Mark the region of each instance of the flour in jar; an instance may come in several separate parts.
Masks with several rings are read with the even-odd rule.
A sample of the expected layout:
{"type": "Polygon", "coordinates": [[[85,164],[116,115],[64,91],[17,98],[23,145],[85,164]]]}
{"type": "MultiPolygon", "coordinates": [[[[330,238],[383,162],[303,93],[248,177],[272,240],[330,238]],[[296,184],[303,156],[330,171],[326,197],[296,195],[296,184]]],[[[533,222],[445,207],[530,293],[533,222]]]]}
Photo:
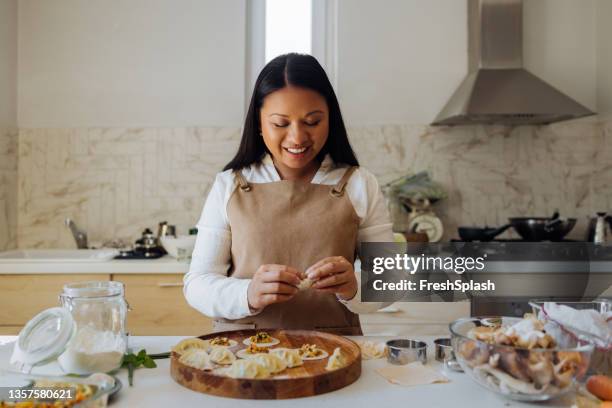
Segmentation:
{"type": "Polygon", "coordinates": [[[80,374],[89,374],[97,372],[108,372],[119,367],[124,353],[126,349],[126,343],[122,335],[109,331],[101,331],[89,326],[78,328],[74,337],[69,343],[65,351],[59,356],[58,361],[62,368],[67,373],[80,374]]]}

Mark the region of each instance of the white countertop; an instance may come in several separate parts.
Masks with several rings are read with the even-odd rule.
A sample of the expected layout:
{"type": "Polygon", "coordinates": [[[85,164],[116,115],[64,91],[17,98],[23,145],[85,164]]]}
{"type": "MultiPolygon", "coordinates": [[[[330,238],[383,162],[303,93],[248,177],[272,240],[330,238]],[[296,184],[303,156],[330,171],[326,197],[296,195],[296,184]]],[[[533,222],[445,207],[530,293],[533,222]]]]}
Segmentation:
{"type": "Polygon", "coordinates": [[[64,274],[68,273],[89,274],[109,273],[107,274],[132,273],[136,274],[141,273],[151,274],[184,273],[188,270],[189,264],[186,262],[180,262],[167,255],[161,258],[148,260],[113,260],[101,262],[81,262],[77,261],[65,262],[42,262],[22,260],[14,262],[6,261],[0,262],[0,274],[64,274]]]}
{"type": "MultiPolygon", "coordinates": [[[[134,386],[130,388],[127,382],[127,372],[123,369],[119,375],[124,387],[113,401],[111,407],[162,407],[170,406],[230,408],[253,407],[289,407],[293,408],[308,407],[326,408],[364,407],[390,406],[395,407],[471,407],[475,408],[510,407],[571,407],[571,398],[545,403],[531,404],[521,403],[505,399],[477,385],[464,373],[449,373],[450,382],[445,384],[435,384],[412,387],[406,387],[390,384],[373,370],[388,364],[385,360],[369,360],[363,361],[361,377],[353,384],[336,391],[312,397],[287,400],[245,400],[216,397],[192,391],[174,382],[169,374],[169,360],[156,360],[158,367],[154,369],[138,369],[134,376],[134,386]]],[[[145,348],[150,354],[167,351],[184,337],[170,336],[138,336],[130,338],[130,347],[136,351],[145,348]]],[[[10,353],[15,336],[0,336],[0,368],[6,366],[10,353]]],[[[414,336],[429,343],[428,353],[430,366],[442,369],[440,364],[433,360],[433,336],[414,336]]],[[[377,336],[369,339],[384,339],[377,336]]]]}

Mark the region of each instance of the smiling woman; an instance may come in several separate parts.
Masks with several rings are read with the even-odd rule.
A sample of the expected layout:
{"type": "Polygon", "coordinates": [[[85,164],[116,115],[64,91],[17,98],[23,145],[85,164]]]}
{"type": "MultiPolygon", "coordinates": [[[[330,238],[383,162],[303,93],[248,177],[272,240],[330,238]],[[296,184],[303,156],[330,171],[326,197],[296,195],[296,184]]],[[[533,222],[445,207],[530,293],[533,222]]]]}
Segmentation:
{"type": "Polygon", "coordinates": [[[358,313],[372,311],[383,305],[374,303],[361,303],[358,277],[353,266],[360,242],[393,240],[388,214],[377,182],[372,174],[361,168],[350,145],[336,96],[323,68],[313,56],[293,53],[279,56],[268,63],[258,77],[248,111],[238,152],[217,177],[206,202],[198,228],[198,235],[190,269],[185,278],[184,293],[191,306],[216,319],[215,330],[251,328],[315,329],[350,335],[362,334],[358,313]],[[306,279],[313,283],[308,289],[298,290],[306,279]]]}

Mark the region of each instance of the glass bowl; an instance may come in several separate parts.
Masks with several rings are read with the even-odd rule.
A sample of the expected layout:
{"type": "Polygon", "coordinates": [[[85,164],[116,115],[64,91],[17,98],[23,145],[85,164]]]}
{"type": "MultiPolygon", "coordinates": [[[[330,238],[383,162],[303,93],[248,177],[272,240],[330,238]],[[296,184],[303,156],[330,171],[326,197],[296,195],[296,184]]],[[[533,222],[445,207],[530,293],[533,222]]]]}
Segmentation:
{"type": "MultiPolygon", "coordinates": [[[[600,374],[612,376],[612,333],[608,333],[600,336],[577,328],[569,324],[558,321],[550,317],[544,308],[548,307],[546,300],[532,300],[529,303],[532,308],[532,314],[542,321],[546,323],[547,332],[556,334],[560,332],[575,336],[581,336],[590,340],[594,345],[594,350],[592,354],[591,359],[589,374],[600,374]]],[[[553,302],[558,305],[567,306],[577,310],[593,310],[603,315],[608,314],[612,311],[612,301],[605,299],[600,300],[573,302],[553,302]]]]}
{"type": "Polygon", "coordinates": [[[514,317],[472,317],[459,319],[450,324],[451,340],[457,360],[469,377],[482,386],[502,396],[519,401],[545,401],[565,394],[573,390],[575,382],[584,376],[589,366],[593,345],[586,340],[570,336],[555,338],[556,346],[552,348],[528,348],[506,345],[493,344],[470,337],[471,330],[485,326],[506,328],[524,320],[514,317]]]}

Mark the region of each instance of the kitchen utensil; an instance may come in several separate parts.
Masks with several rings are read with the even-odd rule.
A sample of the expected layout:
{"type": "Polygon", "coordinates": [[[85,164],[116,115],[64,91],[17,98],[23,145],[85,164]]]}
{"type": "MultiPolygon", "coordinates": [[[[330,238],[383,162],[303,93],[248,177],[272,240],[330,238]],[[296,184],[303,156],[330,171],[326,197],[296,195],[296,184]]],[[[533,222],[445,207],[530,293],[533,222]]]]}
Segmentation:
{"type": "Polygon", "coordinates": [[[389,363],[397,365],[404,365],[415,361],[419,361],[425,365],[427,362],[427,344],[421,341],[406,339],[396,339],[387,341],[386,343],[388,350],[388,354],[387,359],[389,363]]]}
{"type": "Polygon", "coordinates": [[[597,215],[597,220],[596,220],[594,236],[593,241],[596,244],[604,244],[607,240],[608,232],[606,222],[606,212],[598,212],[597,215]]]}
{"type": "Polygon", "coordinates": [[[601,223],[600,221],[603,217],[603,230],[604,234],[608,233],[606,238],[609,238],[609,234],[612,230],[612,215],[607,215],[607,213],[598,212],[595,217],[590,217],[587,230],[586,240],[589,242],[595,242],[596,230],[599,223],[601,229],[601,223]],[[606,214],[602,217],[600,217],[600,214],[606,214]]]}
{"type": "MultiPolygon", "coordinates": [[[[562,334],[564,338],[555,338],[556,344],[563,344],[565,347],[539,348],[527,349],[519,346],[493,344],[473,338],[472,329],[482,330],[484,326],[491,326],[491,318],[470,317],[458,319],[450,324],[453,349],[458,362],[468,376],[478,384],[506,398],[522,401],[545,401],[573,391],[575,382],[583,378],[587,371],[594,346],[587,342],[582,345],[581,340],[567,334],[562,334]],[[571,362],[565,359],[562,372],[556,358],[571,358],[571,362]],[[542,362],[538,365],[530,365],[531,361],[542,362]],[[558,367],[556,372],[552,367],[555,363],[558,367]]],[[[501,327],[509,327],[523,321],[521,318],[501,317],[501,327]]]]}
{"type": "MultiPolygon", "coordinates": [[[[231,378],[219,370],[205,371],[188,366],[179,361],[180,356],[173,350],[171,357],[170,366],[171,377],[178,383],[195,391],[220,396],[247,399],[285,399],[311,396],[325,393],[342,388],[356,381],[361,375],[361,351],[356,343],[344,337],[319,331],[270,329],[265,331],[271,336],[280,340],[280,344],[273,347],[297,348],[304,344],[315,344],[330,354],[338,347],[347,362],[341,367],[331,371],[326,371],[327,359],[306,361],[300,366],[285,369],[275,376],[264,379],[231,378]]],[[[209,341],[215,337],[226,337],[237,342],[238,346],[230,349],[234,352],[238,349],[244,349],[243,340],[261,331],[252,329],[210,333],[199,338],[209,341]]]]}
{"type": "Polygon", "coordinates": [[[560,241],[572,230],[576,223],[576,218],[561,219],[556,211],[552,217],[517,217],[509,218],[509,222],[517,233],[526,241],[560,241]]]}
{"type": "Polygon", "coordinates": [[[123,296],[124,292],[123,283],[115,281],[91,281],[66,284],[60,297],[60,301],[63,307],[55,307],[43,311],[30,320],[21,332],[13,350],[10,363],[22,372],[30,372],[34,366],[43,365],[56,359],[64,372],[72,374],[87,374],[110,371],[119,367],[127,346],[127,337],[125,325],[128,306],[123,296]]]}
{"type": "Polygon", "coordinates": [[[512,226],[513,225],[509,223],[505,225],[498,228],[484,227],[485,228],[475,227],[458,227],[458,233],[461,240],[469,242],[474,241],[489,242],[512,226]]]}
{"type": "Polygon", "coordinates": [[[136,241],[135,245],[135,249],[141,249],[145,250],[155,248],[159,246],[157,240],[150,229],[146,228],[143,232],[141,238],[136,241]]]}
{"type": "MultiPolygon", "coordinates": [[[[590,372],[595,373],[602,373],[608,375],[612,375],[612,335],[605,338],[584,331],[570,325],[554,319],[547,313],[544,306],[547,300],[532,300],[528,303],[532,308],[532,313],[537,316],[541,320],[546,321],[550,327],[549,331],[560,330],[590,339],[593,341],[595,347],[591,359],[590,372]]],[[[562,305],[570,307],[577,310],[594,310],[603,315],[609,314],[612,310],[612,300],[604,299],[603,300],[567,302],[553,302],[558,305],[562,305]]]]}
{"type": "Polygon", "coordinates": [[[161,243],[163,247],[169,255],[175,258],[179,258],[179,252],[183,252],[183,253],[181,258],[185,258],[190,257],[193,251],[195,244],[196,239],[196,235],[185,235],[174,238],[170,236],[165,236],[161,238],[161,243]]]}
{"type": "Polygon", "coordinates": [[[463,372],[460,365],[456,360],[452,346],[450,338],[440,338],[434,340],[435,354],[435,360],[445,365],[443,366],[453,371],[463,372]]]}
{"type": "MultiPolygon", "coordinates": [[[[142,237],[135,242],[133,250],[129,251],[122,251],[115,259],[153,259],[158,258],[166,254],[166,252],[156,237],[155,237],[150,229],[146,228],[142,233],[142,237]]],[[[169,234],[169,230],[170,226],[169,225],[167,234],[169,234]]],[[[167,229],[162,227],[162,231],[167,229]]]]}
{"type": "Polygon", "coordinates": [[[418,233],[423,233],[427,235],[429,242],[437,242],[441,240],[444,230],[442,223],[439,217],[431,209],[425,212],[410,213],[410,220],[408,226],[409,230],[413,230],[418,233]]]}

